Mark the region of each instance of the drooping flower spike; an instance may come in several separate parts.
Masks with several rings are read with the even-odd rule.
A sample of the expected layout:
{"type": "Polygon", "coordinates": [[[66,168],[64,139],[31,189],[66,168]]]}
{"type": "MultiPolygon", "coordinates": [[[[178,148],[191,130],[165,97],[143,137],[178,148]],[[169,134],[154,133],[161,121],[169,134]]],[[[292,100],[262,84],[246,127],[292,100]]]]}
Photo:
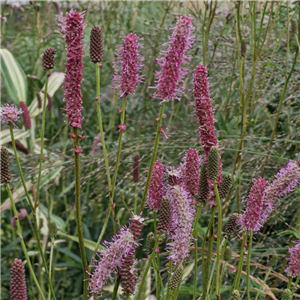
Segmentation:
{"type": "Polygon", "coordinates": [[[143,59],[140,54],[140,47],[143,45],[139,43],[139,39],[137,35],[133,33],[131,33],[124,37],[124,42],[123,46],[116,46],[116,55],[117,60],[114,64],[115,73],[111,81],[116,84],[115,89],[121,89],[120,98],[134,93],[137,83],[143,81],[139,73],[139,72],[143,65],[141,63],[143,59]]]}
{"type": "Polygon", "coordinates": [[[13,104],[4,103],[0,109],[0,121],[2,125],[8,125],[11,123],[12,123],[14,128],[18,128],[17,127],[15,123],[16,122],[19,120],[19,114],[20,116],[23,112],[23,110],[18,108],[13,104]]]}
{"type": "Polygon", "coordinates": [[[190,60],[189,56],[185,55],[185,52],[191,48],[194,38],[190,36],[194,30],[192,26],[192,20],[187,16],[182,16],[177,23],[175,28],[172,28],[173,34],[169,37],[170,41],[169,48],[165,51],[162,51],[163,58],[157,59],[156,61],[161,68],[160,72],[156,72],[156,85],[149,88],[156,88],[156,92],[151,96],[159,99],[162,101],[167,101],[175,99],[180,100],[180,95],[183,91],[182,85],[184,77],[187,73],[187,70],[182,69],[182,64],[186,64],[190,60]]]}
{"type": "Polygon", "coordinates": [[[65,79],[64,88],[64,98],[66,102],[66,112],[70,127],[81,128],[82,119],[81,115],[82,109],[82,96],[81,91],[82,73],[83,63],[82,65],[83,47],[83,33],[86,26],[84,19],[85,12],[77,12],[72,9],[65,18],[60,18],[57,20],[61,23],[57,26],[61,28],[60,32],[64,35],[67,46],[65,79]]]}

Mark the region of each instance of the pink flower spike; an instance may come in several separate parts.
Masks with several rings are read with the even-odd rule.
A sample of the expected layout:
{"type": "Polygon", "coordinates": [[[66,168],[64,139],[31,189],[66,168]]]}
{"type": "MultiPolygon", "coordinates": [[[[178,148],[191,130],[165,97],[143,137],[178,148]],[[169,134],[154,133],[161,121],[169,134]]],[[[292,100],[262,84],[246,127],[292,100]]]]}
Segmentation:
{"type": "Polygon", "coordinates": [[[289,264],[285,271],[287,273],[288,277],[296,277],[300,275],[300,241],[298,241],[296,245],[288,250],[290,254],[290,258],[285,259],[289,261],[289,264]]]}
{"type": "Polygon", "coordinates": [[[23,112],[24,124],[27,129],[30,129],[31,127],[31,121],[30,114],[28,110],[28,108],[26,104],[24,102],[20,101],[20,106],[23,112]]]}
{"type": "MultiPolygon", "coordinates": [[[[209,91],[208,85],[207,74],[207,70],[205,66],[199,65],[194,72],[194,90],[195,108],[199,126],[198,127],[199,134],[201,143],[204,150],[205,161],[208,166],[209,153],[212,146],[218,147],[218,143],[217,138],[215,133],[214,124],[212,102],[209,91]]],[[[222,167],[221,158],[219,155],[219,177],[217,181],[219,186],[222,181],[222,167]]]]}
{"type": "Polygon", "coordinates": [[[14,128],[17,128],[15,122],[19,120],[19,114],[20,116],[23,112],[23,110],[18,108],[13,104],[10,104],[6,103],[0,107],[0,121],[2,125],[8,125],[11,123],[12,123],[14,128]]]}
{"type": "Polygon", "coordinates": [[[83,33],[86,26],[84,19],[85,12],[78,13],[72,9],[65,18],[59,18],[58,20],[61,24],[57,25],[61,28],[60,32],[64,35],[67,46],[64,90],[64,99],[66,102],[66,113],[70,126],[76,128],[81,128],[82,119],[81,115],[82,109],[82,95],[81,91],[82,73],[83,63],[82,65],[83,47],[83,33]]]}
{"type": "Polygon", "coordinates": [[[121,124],[117,127],[121,130],[119,131],[126,130],[126,128],[127,128],[125,124],[121,124]]]}
{"type": "Polygon", "coordinates": [[[148,193],[148,204],[150,208],[154,210],[158,210],[160,206],[160,204],[163,194],[163,165],[159,162],[156,161],[154,164],[151,176],[149,188],[148,193]]]}
{"type": "Polygon", "coordinates": [[[251,230],[254,232],[258,232],[264,224],[260,221],[265,218],[261,216],[266,213],[263,209],[263,198],[267,182],[264,178],[260,178],[255,181],[250,191],[250,193],[246,201],[246,209],[242,215],[238,219],[238,223],[243,231],[251,230]]]}
{"type": "Polygon", "coordinates": [[[130,33],[124,38],[124,42],[123,47],[118,46],[116,47],[117,53],[115,56],[119,59],[114,63],[115,72],[112,81],[117,83],[116,89],[121,89],[120,98],[128,95],[133,94],[134,91],[138,82],[141,82],[141,78],[138,73],[142,66],[140,63],[143,60],[140,55],[139,47],[141,47],[138,36],[136,34],[130,33]]]}
{"type": "Polygon", "coordinates": [[[166,51],[162,51],[163,56],[165,57],[155,60],[161,68],[160,72],[156,72],[157,77],[156,78],[156,92],[151,96],[161,100],[162,101],[167,101],[175,99],[180,100],[179,94],[183,92],[182,87],[184,78],[187,73],[187,70],[183,70],[181,66],[182,64],[186,64],[190,59],[190,57],[185,55],[185,52],[190,49],[194,40],[191,36],[192,32],[193,32],[192,21],[188,16],[182,16],[177,23],[175,28],[171,29],[173,32],[171,36],[169,37],[170,41],[169,47],[166,51]]]}

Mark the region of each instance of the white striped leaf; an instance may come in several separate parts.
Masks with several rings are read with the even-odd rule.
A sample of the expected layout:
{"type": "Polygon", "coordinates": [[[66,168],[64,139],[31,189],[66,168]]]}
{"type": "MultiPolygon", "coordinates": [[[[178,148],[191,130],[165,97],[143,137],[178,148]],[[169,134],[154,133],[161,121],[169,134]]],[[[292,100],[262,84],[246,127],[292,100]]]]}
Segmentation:
{"type": "MultiPolygon", "coordinates": [[[[25,74],[23,70],[17,61],[10,52],[6,49],[0,49],[1,61],[1,73],[3,80],[3,82],[10,97],[13,102],[18,105],[21,100],[26,103],[27,99],[27,79],[25,74]]],[[[9,101],[4,101],[7,102],[9,101]]]]}
{"type": "MultiPolygon", "coordinates": [[[[0,144],[2,145],[7,143],[11,141],[11,137],[9,128],[4,130],[3,129],[0,133],[1,138],[0,139],[0,144]]],[[[14,129],[14,136],[15,140],[23,138],[29,137],[29,131],[20,129],[14,129]]]]}

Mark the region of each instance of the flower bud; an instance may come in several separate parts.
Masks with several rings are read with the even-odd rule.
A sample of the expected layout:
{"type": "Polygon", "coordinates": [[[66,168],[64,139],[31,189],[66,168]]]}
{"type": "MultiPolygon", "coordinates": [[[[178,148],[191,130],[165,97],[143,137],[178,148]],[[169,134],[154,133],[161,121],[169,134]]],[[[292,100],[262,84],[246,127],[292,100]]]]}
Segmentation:
{"type": "Polygon", "coordinates": [[[201,168],[200,176],[199,185],[197,196],[196,196],[199,201],[204,203],[207,201],[209,194],[209,187],[208,182],[206,165],[204,163],[201,168]]]}
{"type": "Polygon", "coordinates": [[[220,198],[226,198],[226,196],[227,196],[230,189],[232,185],[232,176],[228,174],[229,175],[224,176],[223,180],[219,188],[219,194],[220,198]]]}
{"type": "Polygon", "coordinates": [[[49,70],[54,68],[55,62],[54,53],[55,55],[56,51],[54,48],[50,47],[46,49],[43,55],[42,60],[43,69],[45,70],[49,70]]]}
{"type": "Polygon", "coordinates": [[[1,147],[1,183],[10,183],[11,181],[11,172],[9,162],[9,158],[7,149],[3,147],[1,147]]]}
{"type": "Polygon", "coordinates": [[[54,221],[50,221],[49,226],[49,233],[51,237],[51,239],[55,239],[55,238],[57,234],[57,227],[55,222],[54,221]]]}
{"type": "Polygon", "coordinates": [[[146,240],[146,251],[150,256],[152,252],[155,245],[155,236],[153,232],[149,232],[151,233],[148,233],[146,240]]]}
{"type": "Polygon", "coordinates": [[[276,266],[278,262],[278,255],[276,254],[274,254],[271,258],[269,262],[269,267],[273,267],[272,268],[276,266]]]}
{"type": "Polygon", "coordinates": [[[240,294],[238,290],[234,290],[230,299],[231,300],[240,300],[241,298],[240,294]]]}
{"type": "Polygon", "coordinates": [[[171,211],[171,203],[169,198],[165,196],[164,196],[161,201],[160,206],[160,214],[158,223],[157,228],[158,232],[162,233],[164,232],[168,232],[170,228],[171,220],[172,216],[171,211]]]}
{"type": "Polygon", "coordinates": [[[175,290],[179,285],[180,284],[183,272],[183,267],[180,263],[180,265],[178,265],[170,279],[169,284],[169,289],[171,290],[175,290]]]}
{"type": "Polygon", "coordinates": [[[224,228],[224,232],[229,235],[231,235],[236,232],[237,232],[237,226],[238,228],[237,221],[237,220],[239,216],[239,214],[235,213],[234,213],[230,215],[227,223],[224,228]]]}
{"type": "Polygon", "coordinates": [[[90,58],[93,63],[98,63],[102,62],[103,56],[103,47],[102,34],[102,30],[99,25],[94,25],[91,31],[90,38],[90,58]]]}
{"type": "Polygon", "coordinates": [[[232,254],[230,246],[228,246],[225,248],[224,255],[224,260],[226,261],[230,260],[232,254]]]}
{"type": "Polygon", "coordinates": [[[281,300],[292,300],[293,296],[291,290],[289,289],[285,289],[282,294],[281,300]]]}
{"type": "Polygon", "coordinates": [[[11,276],[10,289],[11,299],[16,300],[27,300],[27,295],[26,290],[27,290],[26,286],[25,271],[24,266],[22,260],[16,258],[13,263],[12,265],[11,272],[11,276]]]}
{"type": "Polygon", "coordinates": [[[215,146],[213,146],[210,150],[209,156],[208,167],[208,175],[210,179],[215,180],[218,178],[219,166],[219,157],[218,148],[215,146]]]}

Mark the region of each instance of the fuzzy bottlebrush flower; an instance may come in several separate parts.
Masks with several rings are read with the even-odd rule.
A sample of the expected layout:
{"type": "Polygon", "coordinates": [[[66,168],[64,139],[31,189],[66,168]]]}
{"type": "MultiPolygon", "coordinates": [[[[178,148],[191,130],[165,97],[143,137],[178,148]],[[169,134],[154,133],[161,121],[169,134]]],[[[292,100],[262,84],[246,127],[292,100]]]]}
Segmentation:
{"type": "Polygon", "coordinates": [[[19,120],[19,115],[23,113],[23,110],[18,108],[13,104],[11,104],[5,103],[0,109],[0,121],[2,125],[8,125],[11,123],[12,123],[14,128],[17,128],[15,122],[19,120]]]}
{"type": "Polygon", "coordinates": [[[189,193],[181,186],[175,185],[177,186],[169,186],[167,190],[166,196],[171,200],[172,212],[172,219],[170,231],[170,238],[173,240],[167,244],[167,249],[171,252],[168,258],[173,261],[174,265],[180,264],[189,255],[190,240],[192,229],[192,223],[194,218],[194,214],[195,210],[191,206],[192,200],[189,193]]]}
{"type": "Polygon", "coordinates": [[[300,185],[300,167],[298,162],[289,161],[285,167],[281,169],[275,176],[275,178],[271,185],[266,188],[265,194],[263,198],[263,209],[266,213],[261,216],[261,221],[262,225],[268,218],[272,212],[274,208],[275,204],[278,199],[291,193],[292,193],[297,186],[300,185]]]}
{"type": "Polygon", "coordinates": [[[263,207],[263,198],[267,182],[264,178],[260,178],[255,181],[252,187],[249,195],[246,201],[246,209],[242,215],[238,219],[238,223],[243,231],[251,230],[254,232],[258,232],[261,228],[264,225],[260,222],[262,218],[262,214],[264,214],[263,207]]]}
{"type": "Polygon", "coordinates": [[[31,127],[31,120],[29,112],[27,106],[24,102],[21,101],[20,104],[20,108],[21,108],[23,112],[24,124],[27,129],[30,129],[31,127]]]}
{"type": "Polygon", "coordinates": [[[26,291],[27,291],[26,285],[25,272],[24,266],[22,260],[18,259],[15,259],[12,265],[11,272],[11,278],[10,287],[11,299],[16,300],[27,300],[27,295],[26,291]]]}
{"type": "Polygon", "coordinates": [[[193,149],[189,149],[191,150],[188,150],[184,159],[185,163],[184,164],[184,182],[186,190],[192,194],[193,195],[197,194],[199,185],[199,167],[202,161],[200,157],[198,155],[197,151],[193,149]]]}
{"type": "MultiPolygon", "coordinates": [[[[199,65],[196,69],[194,73],[194,88],[195,108],[199,126],[198,129],[202,146],[204,150],[205,160],[206,164],[208,164],[209,154],[211,147],[216,146],[218,149],[218,143],[214,127],[213,111],[212,106],[212,101],[210,97],[209,88],[207,78],[207,70],[205,66],[199,65]]],[[[217,181],[219,186],[222,180],[222,167],[221,158],[219,154],[219,176],[217,181]]]]}
{"type": "Polygon", "coordinates": [[[43,55],[42,60],[43,69],[45,70],[49,70],[54,68],[55,62],[54,54],[56,53],[56,49],[50,47],[46,49],[43,55]]]}
{"type": "Polygon", "coordinates": [[[112,242],[103,242],[106,249],[100,252],[101,260],[95,264],[95,270],[91,277],[89,285],[89,289],[91,293],[101,294],[102,289],[108,277],[112,272],[116,273],[118,268],[121,268],[125,257],[131,254],[133,250],[138,245],[134,239],[134,235],[125,227],[120,229],[119,233],[112,238],[112,242]]]}
{"type": "Polygon", "coordinates": [[[118,61],[114,63],[115,73],[111,80],[117,84],[116,89],[121,89],[120,97],[124,97],[133,93],[138,82],[141,82],[141,78],[138,73],[142,66],[140,62],[144,59],[140,55],[139,47],[141,47],[138,36],[136,34],[130,33],[124,38],[124,42],[123,47],[119,46],[116,47],[117,54],[115,55],[118,59],[118,61]]]}
{"type": "Polygon", "coordinates": [[[289,264],[285,271],[287,273],[288,277],[296,277],[300,275],[300,241],[298,241],[296,245],[288,250],[290,254],[290,258],[286,258],[289,262],[289,264]]]}
{"type": "Polygon", "coordinates": [[[160,71],[156,73],[157,77],[156,80],[156,84],[155,88],[158,90],[151,96],[161,100],[162,101],[167,101],[175,99],[180,100],[178,93],[182,93],[182,85],[184,77],[187,73],[187,71],[182,69],[181,65],[187,63],[190,59],[190,57],[185,55],[185,52],[190,49],[194,40],[191,36],[192,32],[193,32],[192,21],[188,16],[182,16],[177,23],[175,28],[171,29],[173,32],[169,38],[170,40],[169,48],[161,53],[165,56],[163,58],[156,60],[161,69],[160,71]]]}
{"type": "Polygon", "coordinates": [[[81,128],[82,119],[81,115],[82,107],[82,96],[81,91],[82,73],[83,63],[82,65],[83,45],[82,41],[83,37],[83,33],[86,26],[83,19],[86,12],[79,13],[71,9],[65,18],[59,18],[61,33],[64,35],[67,46],[66,61],[66,67],[64,89],[64,98],[66,102],[66,112],[70,127],[81,128]]]}
{"type": "Polygon", "coordinates": [[[148,193],[148,205],[151,209],[155,210],[159,210],[161,200],[163,195],[163,165],[159,162],[156,161],[154,164],[151,177],[150,182],[148,193]]]}

